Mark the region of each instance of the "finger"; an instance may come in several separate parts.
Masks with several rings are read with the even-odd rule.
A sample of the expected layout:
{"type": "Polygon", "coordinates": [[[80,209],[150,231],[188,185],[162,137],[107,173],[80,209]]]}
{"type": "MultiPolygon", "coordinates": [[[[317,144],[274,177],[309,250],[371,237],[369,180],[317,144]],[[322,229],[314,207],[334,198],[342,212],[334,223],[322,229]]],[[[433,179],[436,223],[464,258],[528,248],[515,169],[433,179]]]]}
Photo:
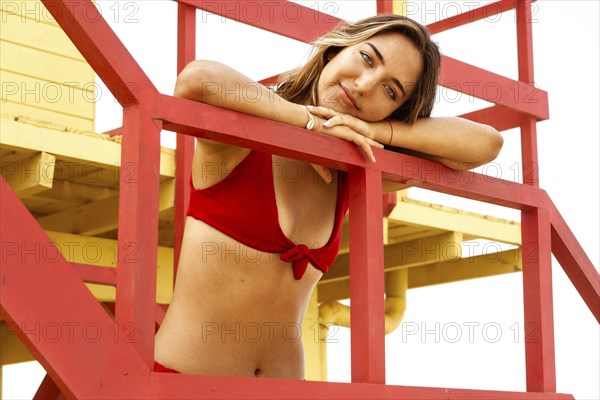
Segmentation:
{"type": "Polygon", "coordinates": [[[310,163],[313,168],[317,173],[325,182],[329,184],[332,180],[332,177],[331,170],[327,167],[322,166],[322,165],[310,163]]]}
{"type": "Polygon", "coordinates": [[[379,148],[384,148],[384,145],[369,138],[366,138],[366,139],[369,144],[370,145],[379,148]]]}
{"type": "Polygon", "coordinates": [[[363,135],[355,130],[351,127],[346,124],[347,120],[350,120],[344,115],[339,115],[332,118],[327,121],[323,124],[326,128],[332,128],[336,126],[343,126],[349,128],[352,136],[352,141],[357,142],[353,139],[356,137],[356,140],[366,140],[366,143],[370,146],[374,146],[379,148],[383,148],[385,147],[381,144],[368,137],[363,135]]]}
{"type": "Polygon", "coordinates": [[[329,119],[324,125],[325,127],[330,128],[337,126],[345,126],[367,138],[371,138],[369,132],[368,125],[363,121],[359,119],[352,117],[348,115],[344,115],[340,114],[329,119]]]}
{"type": "Polygon", "coordinates": [[[371,162],[376,162],[373,152],[371,147],[365,138],[357,134],[353,140],[353,142],[356,144],[363,150],[365,154],[371,162]]]}
{"type": "Polygon", "coordinates": [[[347,126],[348,125],[344,123],[344,119],[342,115],[337,115],[330,117],[323,125],[329,128],[330,128],[341,125],[347,126]]]}
{"type": "Polygon", "coordinates": [[[307,107],[307,108],[311,114],[322,117],[322,118],[329,119],[340,114],[335,111],[326,107],[307,107]]]}

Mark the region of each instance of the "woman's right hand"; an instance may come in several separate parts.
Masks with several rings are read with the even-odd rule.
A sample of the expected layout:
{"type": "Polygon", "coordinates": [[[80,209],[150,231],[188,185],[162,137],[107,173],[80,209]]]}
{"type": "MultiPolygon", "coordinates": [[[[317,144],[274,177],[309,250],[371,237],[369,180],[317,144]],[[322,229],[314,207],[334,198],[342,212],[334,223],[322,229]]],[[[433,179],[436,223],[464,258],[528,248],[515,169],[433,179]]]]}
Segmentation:
{"type": "MultiPolygon", "coordinates": [[[[320,117],[334,116],[341,115],[333,110],[323,107],[314,107],[310,106],[306,108],[313,114],[315,123],[313,130],[347,140],[353,142],[363,150],[370,161],[375,162],[375,158],[373,154],[371,146],[382,148],[385,147],[377,142],[345,125],[337,125],[328,127],[324,124],[329,120],[320,117]]],[[[310,163],[317,174],[327,183],[331,183],[332,177],[330,168],[318,164],[310,163]]]]}

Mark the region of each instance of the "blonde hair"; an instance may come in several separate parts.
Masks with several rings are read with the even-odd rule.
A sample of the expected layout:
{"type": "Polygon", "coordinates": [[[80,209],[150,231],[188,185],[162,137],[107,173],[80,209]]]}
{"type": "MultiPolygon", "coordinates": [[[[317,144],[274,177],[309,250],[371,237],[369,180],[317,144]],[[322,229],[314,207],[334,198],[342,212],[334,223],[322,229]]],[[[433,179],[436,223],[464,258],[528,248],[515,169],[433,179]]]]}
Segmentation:
{"type": "Polygon", "coordinates": [[[433,108],[441,61],[441,56],[437,44],[432,41],[430,35],[425,27],[411,19],[403,16],[386,14],[375,15],[352,24],[339,27],[323,36],[314,42],[311,54],[306,64],[301,68],[282,74],[276,92],[288,101],[300,104],[307,102],[314,103],[317,84],[322,71],[329,60],[344,48],[361,43],[378,34],[393,32],[402,34],[414,44],[423,57],[423,69],[409,98],[388,117],[394,119],[412,124],[419,118],[430,116],[433,108]]]}

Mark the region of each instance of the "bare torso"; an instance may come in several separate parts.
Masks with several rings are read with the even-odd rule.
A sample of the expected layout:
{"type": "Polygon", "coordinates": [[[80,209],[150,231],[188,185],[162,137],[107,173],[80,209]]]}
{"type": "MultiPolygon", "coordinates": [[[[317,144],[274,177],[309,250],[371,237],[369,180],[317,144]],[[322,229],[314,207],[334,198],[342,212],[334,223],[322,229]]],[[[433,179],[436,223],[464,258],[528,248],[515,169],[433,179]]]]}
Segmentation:
{"type": "MultiPolygon", "coordinates": [[[[281,261],[278,254],[260,252],[242,244],[201,221],[187,217],[174,294],[167,314],[156,336],[155,347],[155,361],[183,373],[218,375],[259,376],[304,379],[304,357],[301,336],[301,327],[305,309],[313,288],[323,273],[310,265],[301,280],[294,280],[291,264],[281,261]]],[[[303,243],[313,249],[327,244],[333,230],[337,193],[336,179],[329,185],[320,179],[309,164],[273,155],[273,175],[279,220],[282,230],[294,243],[303,243]]],[[[194,186],[204,188],[222,180],[223,174],[216,180],[206,182],[202,178],[195,158],[194,173],[194,186]]],[[[242,160],[247,151],[236,161],[242,160]]]]}

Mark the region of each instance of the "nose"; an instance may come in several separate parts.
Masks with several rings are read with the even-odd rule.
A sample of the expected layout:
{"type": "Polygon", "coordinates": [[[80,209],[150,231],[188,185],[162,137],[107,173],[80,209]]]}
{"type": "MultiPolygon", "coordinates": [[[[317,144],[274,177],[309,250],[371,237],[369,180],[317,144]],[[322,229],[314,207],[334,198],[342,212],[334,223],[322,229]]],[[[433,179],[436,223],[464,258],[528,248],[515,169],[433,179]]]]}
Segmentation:
{"type": "Polygon", "coordinates": [[[372,71],[364,71],[356,78],[354,83],[357,93],[363,96],[367,96],[376,86],[379,80],[378,76],[372,71]]]}

